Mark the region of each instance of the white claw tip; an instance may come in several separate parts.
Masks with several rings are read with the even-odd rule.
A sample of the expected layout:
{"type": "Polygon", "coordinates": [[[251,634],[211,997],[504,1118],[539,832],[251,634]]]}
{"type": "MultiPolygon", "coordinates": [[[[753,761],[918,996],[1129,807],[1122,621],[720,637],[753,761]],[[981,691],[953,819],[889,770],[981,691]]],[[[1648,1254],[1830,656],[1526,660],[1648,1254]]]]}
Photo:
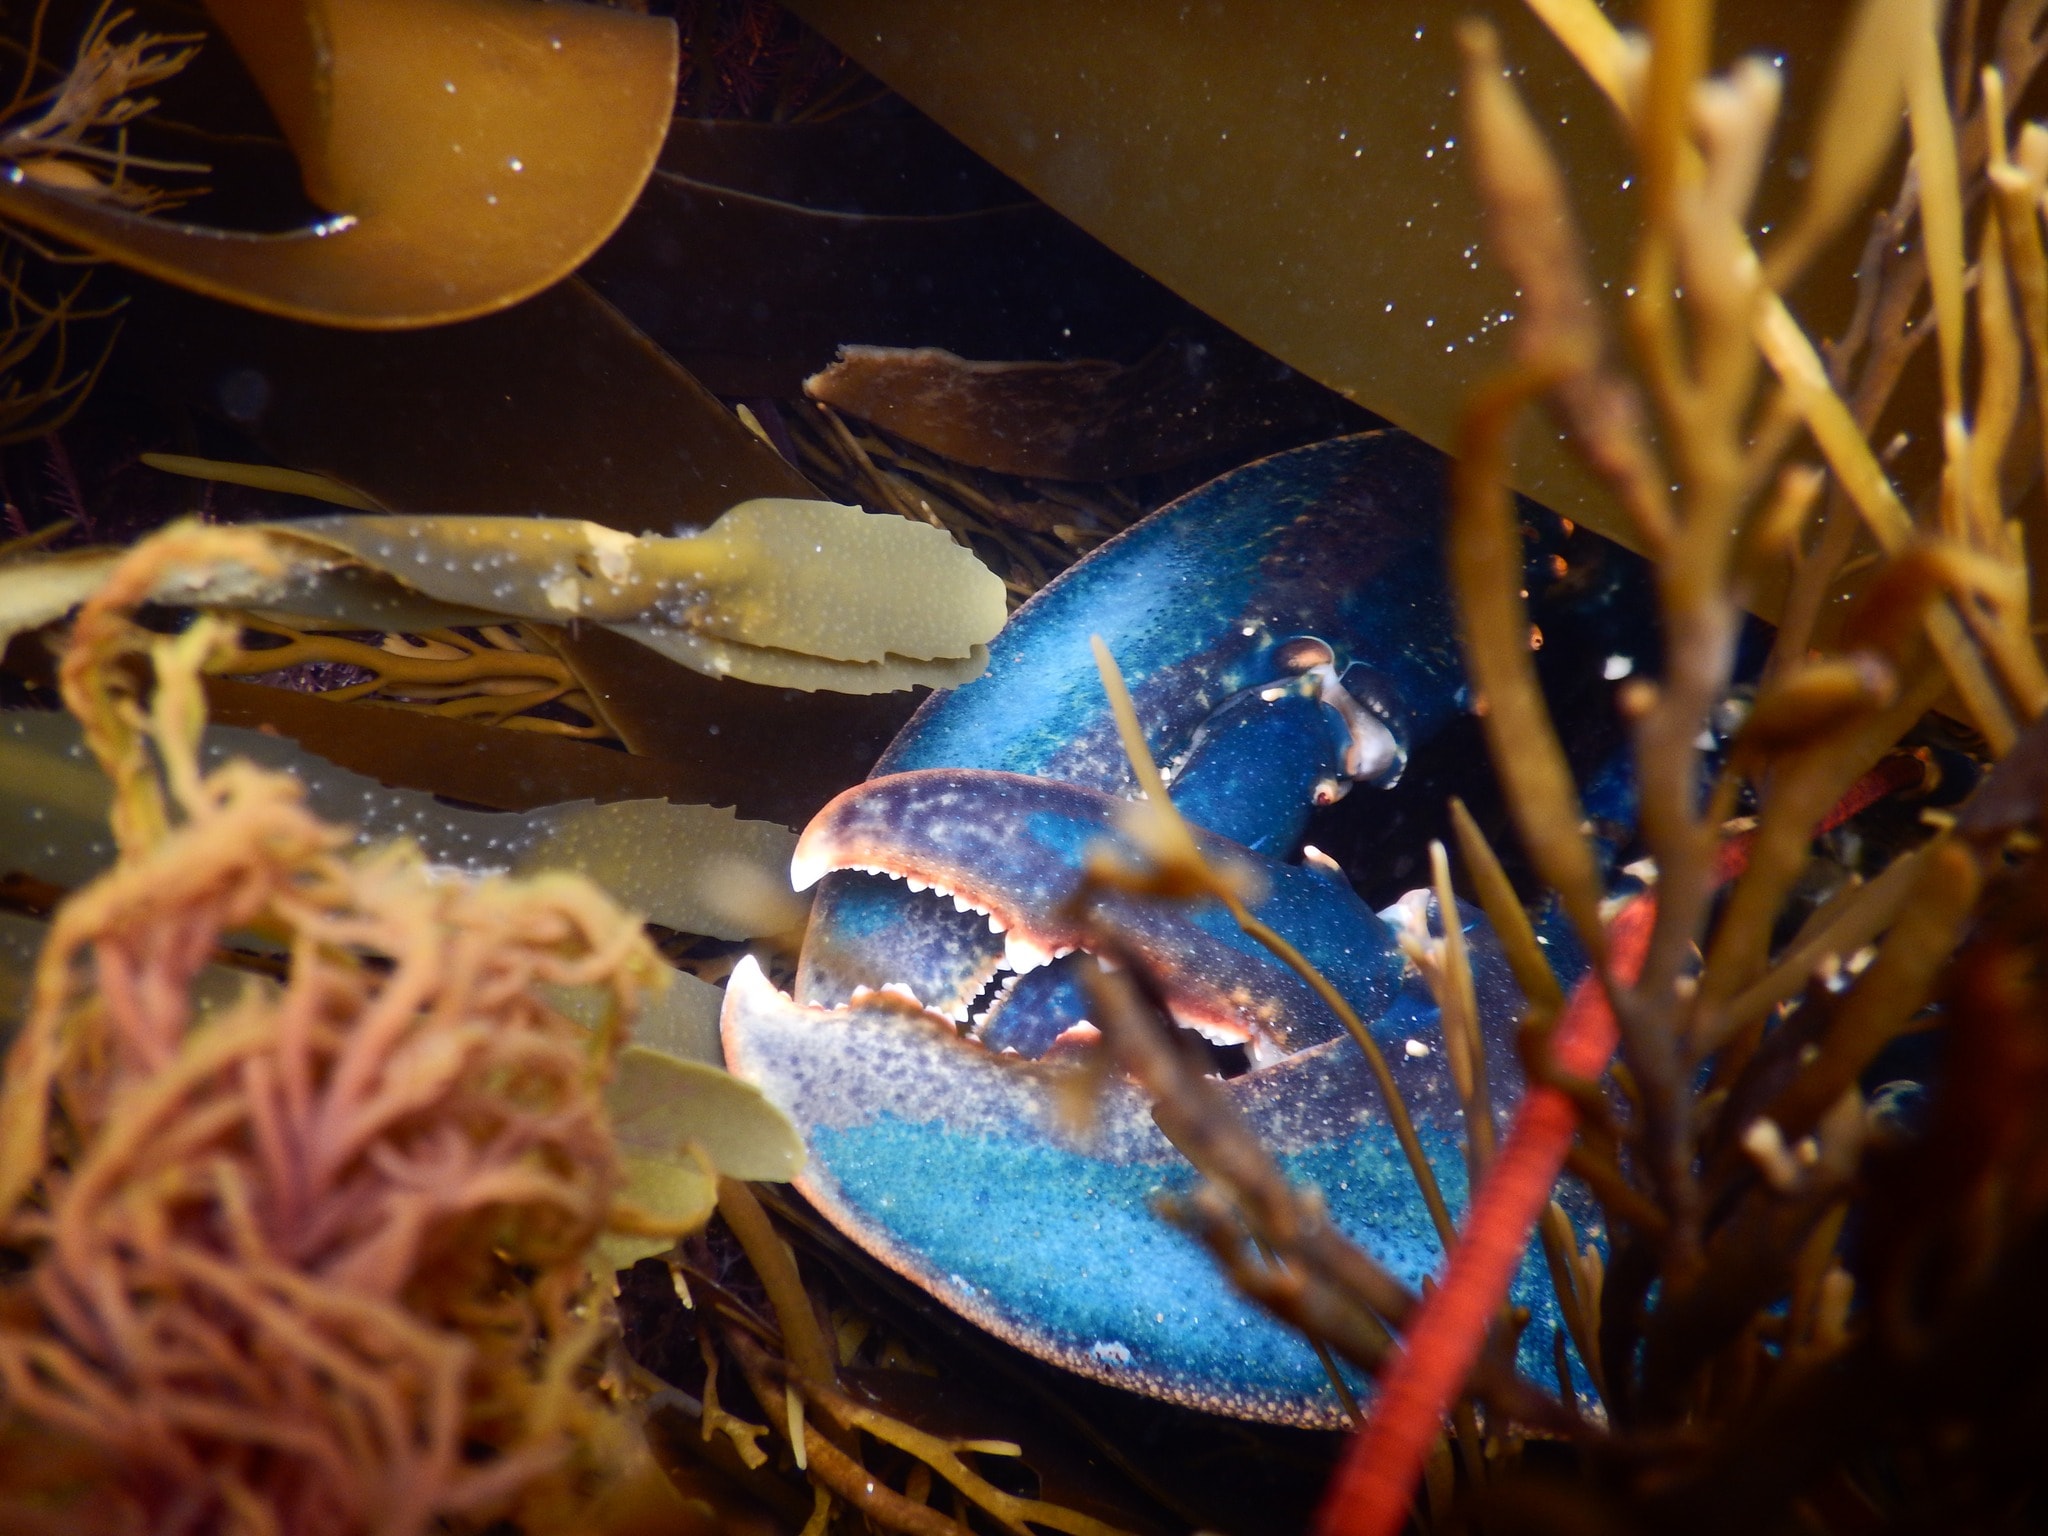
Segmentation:
{"type": "Polygon", "coordinates": [[[793,890],[800,892],[807,890],[818,882],[832,867],[829,861],[800,841],[791,862],[790,877],[793,890]]]}
{"type": "Polygon", "coordinates": [[[728,999],[736,999],[743,995],[775,994],[776,990],[763,971],[756,957],[750,954],[742,956],[729,975],[726,988],[728,999]]]}

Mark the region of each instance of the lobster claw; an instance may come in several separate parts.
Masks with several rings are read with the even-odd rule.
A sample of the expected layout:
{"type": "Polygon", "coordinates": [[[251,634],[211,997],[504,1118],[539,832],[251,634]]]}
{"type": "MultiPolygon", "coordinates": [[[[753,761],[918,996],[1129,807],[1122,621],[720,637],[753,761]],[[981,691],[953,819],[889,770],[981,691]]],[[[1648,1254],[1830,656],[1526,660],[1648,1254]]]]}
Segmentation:
{"type": "MultiPolygon", "coordinates": [[[[1216,902],[1169,901],[1111,891],[1083,892],[1086,867],[1099,852],[1132,864],[1139,857],[1118,826],[1129,803],[1095,790],[1028,776],[966,769],[933,769],[876,778],[843,793],[820,812],[797,843],[792,882],[804,889],[833,869],[856,868],[901,879],[911,890],[985,916],[1003,941],[1002,969],[1021,979],[1078,948],[1144,955],[1178,1022],[1219,1043],[1243,1045],[1256,1064],[1334,1037],[1343,1026],[1301,978],[1278,963],[1216,902]]],[[[1280,863],[1198,830],[1197,843],[1211,863],[1247,869],[1259,891],[1251,905],[1254,914],[1283,933],[1368,1017],[1381,1013],[1398,990],[1404,962],[1392,934],[1341,880],[1314,869],[1280,863]]],[[[881,982],[915,994],[915,984],[889,976],[881,982]]]]}
{"type": "MultiPolygon", "coordinates": [[[[1188,1194],[1201,1179],[1159,1131],[1142,1090],[1115,1076],[1099,1080],[1062,1055],[1041,1062],[993,1052],[897,992],[865,992],[837,1009],[799,1003],[778,991],[748,958],[729,981],[722,1028],[729,1063],[804,1127],[810,1156],[797,1184],[808,1199],[877,1258],[993,1334],[1089,1377],[1213,1412],[1329,1428],[1346,1422],[1319,1359],[1304,1341],[1230,1287],[1203,1246],[1158,1218],[1159,1198],[1188,1194]],[[1073,1113],[1082,1093],[1093,1093],[1092,1114],[1073,1113]]],[[[1331,1221],[1412,1287],[1440,1265],[1441,1249],[1362,1052],[1347,1036],[1302,1049],[1220,1085],[1292,1181],[1319,1189],[1331,1221]]],[[[1452,1205],[1464,1201],[1462,1109],[1433,1050],[1417,1050],[1435,1032],[1434,1004],[1415,976],[1404,978],[1372,1027],[1452,1205]]],[[[1485,1016],[1512,1020],[1519,999],[1496,946],[1475,928],[1473,956],[1485,1016]]],[[[1551,1322],[1556,1309],[1538,1261],[1528,1260],[1515,1286],[1515,1300],[1551,1322]]],[[[1489,1042],[1495,1066],[1512,1059],[1499,1026],[1489,1042]]]]}
{"type": "MultiPolygon", "coordinates": [[[[943,904],[950,895],[995,918],[1021,976],[1009,1001],[970,1036],[899,988],[862,989],[837,1008],[791,1000],[746,960],[729,983],[722,1030],[728,1061],[804,1127],[810,1156],[798,1187],[838,1226],[887,1264],[989,1331],[1080,1373],[1211,1411],[1318,1426],[1344,1422],[1320,1360],[1305,1343],[1232,1290],[1201,1245],[1157,1218],[1158,1199],[1189,1192],[1200,1178],[1163,1136],[1135,1084],[1077,1073],[1071,1054],[1028,1057],[1086,1024],[1072,971],[1104,936],[1146,960],[1175,1020],[1211,1039],[1247,1042],[1253,1067],[1221,1085],[1292,1180],[1319,1189],[1332,1221],[1411,1285],[1433,1271],[1442,1254],[1364,1055],[1295,976],[1246,938],[1222,909],[1111,893],[1075,912],[1088,850],[1119,847],[1117,799],[1023,775],[933,769],[873,780],[832,802],[805,833],[793,863],[800,884],[835,868],[868,867],[923,886],[913,902],[943,904]],[[1095,1092],[1088,1130],[1073,1127],[1076,1093],[1095,1092]]],[[[1436,1008],[1419,975],[1403,970],[1390,927],[1337,880],[1197,834],[1206,858],[1248,863],[1270,883],[1254,910],[1318,959],[1362,1005],[1449,1199],[1464,1197],[1462,1107],[1433,1046],[1436,1008]]],[[[1500,1103],[1518,1092],[1510,1032],[1522,1002],[1498,945],[1474,915],[1462,911],[1500,1103]]],[[[1543,1317],[1555,1310],[1545,1280],[1527,1264],[1515,1298],[1543,1317]]]]}

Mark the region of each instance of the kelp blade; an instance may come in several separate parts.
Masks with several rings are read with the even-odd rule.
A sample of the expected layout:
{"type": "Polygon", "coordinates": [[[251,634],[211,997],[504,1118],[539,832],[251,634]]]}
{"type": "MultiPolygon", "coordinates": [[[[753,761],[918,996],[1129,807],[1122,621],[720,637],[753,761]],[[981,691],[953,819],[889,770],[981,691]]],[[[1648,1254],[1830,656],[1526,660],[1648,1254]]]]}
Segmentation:
{"type": "Polygon", "coordinates": [[[506,0],[210,0],[214,18],[231,37],[293,145],[308,192],[336,216],[321,226],[283,234],[239,233],[146,217],[16,177],[0,179],[0,214],[167,282],[256,309],[342,327],[395,328],[440,324],[507,307],[565,276],[605,239],[627,213],[658,153],[673,99],[678,53],[672,24],[592,6],[538,5],[506,0]]]}
{"type": "MultiPolygon", "coordinates": [[[[293,774],[305,785],[308,802],[323,818],[354,827],[365,844],[409,836],[433,862],[467,872],[571,870],[586,875],[622,902],[670,928],[725,939],[751,938],[766,930],[759,914],[732,900],[726,888],[734,867],[759,871],[762,879],[784,880],[795,836],[781,826],[736,818],[730,811],[658,801],[579,802],[520,813],[481,812],[446,805],[428,793],[388,787],[317,758],[283,736],[213,726],[204,745],[204,761],[209,768],[232,754],[293,774]]],[[[110,864],[113,850],[105,831],[108,783],[82,745],[78,725],[64,714],[22,711],[0,718],[0,872],[18,872],[68,889],[84,883],[110,864]]]]}
{"type": "MultiPolygon", "coordinates": [[[[1150,275],[1285,362],[1437,446],[1449,448],[1455,411],[1469,386],[1504,365],[1516,294],[1482,251],[1481,215],[1464,154],[1454,11],[1428,0],[1312,0],[1279,8],[1256,0],[1224,0],[1199,8],[1100,5],[1088,0],[792,0],[799,14],[983,156],[1150,275]]],[[[1574,167],[1576,205],[1590,239],[1594,274],[1618,294],[1638,217],[1624,142],[1608,106],[1523,4],[1490,4],[1523,87],[1574,167]]],[[[1519,443],[1516,488],[1624,543],[1630,530],[1552,430],[1519,443]]],[[[1782,57],[1794,74],[1817,66],[1838,25],[1833,10],[1749,4],[1730,6],[1723,33],[1782,57]]],[[[1763,194],[1767,220],[1798,188],[1783,178],[1763,194]]],[[[1816,301],[1831,311],[1849,286],[1844,265],[1816,301]]]]}

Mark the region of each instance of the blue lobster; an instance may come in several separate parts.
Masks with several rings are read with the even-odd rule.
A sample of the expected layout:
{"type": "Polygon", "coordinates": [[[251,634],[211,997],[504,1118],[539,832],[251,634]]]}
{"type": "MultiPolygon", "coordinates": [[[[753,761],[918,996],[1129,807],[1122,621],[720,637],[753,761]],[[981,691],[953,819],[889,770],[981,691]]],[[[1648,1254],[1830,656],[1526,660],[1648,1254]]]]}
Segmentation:
{"type": "MultiPolygon", "coordinates": [[[[746,961],[730,983],[721,1027],[729,1063],[793,1116],[810,1148],[802,1192],[854,1241],[978,1325],[1082,1374],[1211,1411],[1308,1426],[1341,1424],[1341,1408],[1311,1347],[1233,1291],[1202,1248],[1154,1214],[1158,1195],[1189,1190],[1197,1177],[1165,1140],[1136,1086],[1112,1080],[1085,1136],[1064,1127],[1052,1059],[1092,1037],[1071,954],[1090,939],[1061,916],[1091,845],[1117,839],[1117,806],[1137,793],[1088,646],[1098,633],[1121,666],[1178,808],[1209,836],[1210,850],[1254,865],[1264,892],[1255,909],[1336,984],[1381,1041],[1453,1208],[1465,1198],[1460,1103],[1435,1039],[1436,1008],[1383,920],[1302,837],[1312,811],[1353,787],[1391,785],[1414,753],[1467,709],[1438,529],[1447,481],[1441,455],[1393,431],[1336,439],[1259,461],[1210,482],[1103,545],[1022,606],[994,642],[984,677],[926,701],[866,780],[823,809],[798,842],[792,881],[820,887],[792,999],[746,961]]],[[[1177,1023],[1241,1055],[1248,1068],[1224,1086],[1291,1177],[1321,1189],[1333,1220],[1412,1286],[1440,1264],[1441,1251],[1362,1054],[1316,996],[1212,903],[1161,903],[1134,897],[1095,906],[1123,949],[1146,956],[1177,1023]]],[[[1630,630],[1611,594],[1556,593],[1565,525],[1525,505],[1528,587],[1538,623],[1630,630]]],[[[1498,1112],[1519,1093],[1511,1035],[1520,997],[1486,926],[1466,912],[1498,1112]]],[[[1525,1364],[1547,1359],[1555,1301],[1536,1261],[1525,1262],[1514,1298],[1533,1313],[1525,1364]]]]}

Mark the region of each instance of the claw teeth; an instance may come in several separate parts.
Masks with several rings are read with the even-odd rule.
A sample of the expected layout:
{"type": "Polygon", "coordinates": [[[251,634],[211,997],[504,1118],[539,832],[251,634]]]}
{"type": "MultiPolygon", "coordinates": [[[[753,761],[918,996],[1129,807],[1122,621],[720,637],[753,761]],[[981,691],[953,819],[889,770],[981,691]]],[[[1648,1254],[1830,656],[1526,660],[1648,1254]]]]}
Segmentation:
{"type": "MultiPolygon", "coordinates": [[[[991,933],[1003,933],[1006,925],[985,906],[930,879],[917,877],[874,863],[849,862],[837,867],[844,870],[885,877],[903,886],[912,893],[931,893],[951,901],[957,912],[978,914],[987,919],[991,933]]],[[[821,865],[818,869],[805,865],[795,871],[797,876],[813,882],[824,872],[821,865]]]]}
{"type": "Polygon", "coordinates": [[[1246,1043],[1250,1065],[1255,1068],[1269,1066],[1284,1058],[1288,1053],[1282,1045],[1261,1031],[1254,1031],[1246,1043]]]}
{"type": "Polygon", "coordinates": [[[1257,1052],[1258,1045],[1255,1033],[1234,1022],[1216,1019],[1177,1018],[1177,1022],[1215,1044],[1221,1046],[1241,1045],[1251,1052],[1257,1052]]]}
{"type": "Polygon", "coordinates": [[[974,1015],[972,1021],[973,1035],[978,1038],[986,1029],[990,1020],[1005,1006],[1016,989],[1020,978],[1017,974],[1001,975],[996,982],[995,992],[986,1009],[974,1015]]]}
{"type": "Polygon", "coordinates": [[[856,1005],[866,1000],[885,994],[900,998],[920,1008],[925,1006],[908,983],[897,981],[887,983],[878,988],[865,985],[856,985],[849,995],[849,1005],[856,1005]]]}
{"type": "Polygon", "coordinates": [[[1007,968],[1021,975],[1048,964],[1056,956],[1019,932],[1011,931],[1005,933],[1004,962],[1007,968]]]}

